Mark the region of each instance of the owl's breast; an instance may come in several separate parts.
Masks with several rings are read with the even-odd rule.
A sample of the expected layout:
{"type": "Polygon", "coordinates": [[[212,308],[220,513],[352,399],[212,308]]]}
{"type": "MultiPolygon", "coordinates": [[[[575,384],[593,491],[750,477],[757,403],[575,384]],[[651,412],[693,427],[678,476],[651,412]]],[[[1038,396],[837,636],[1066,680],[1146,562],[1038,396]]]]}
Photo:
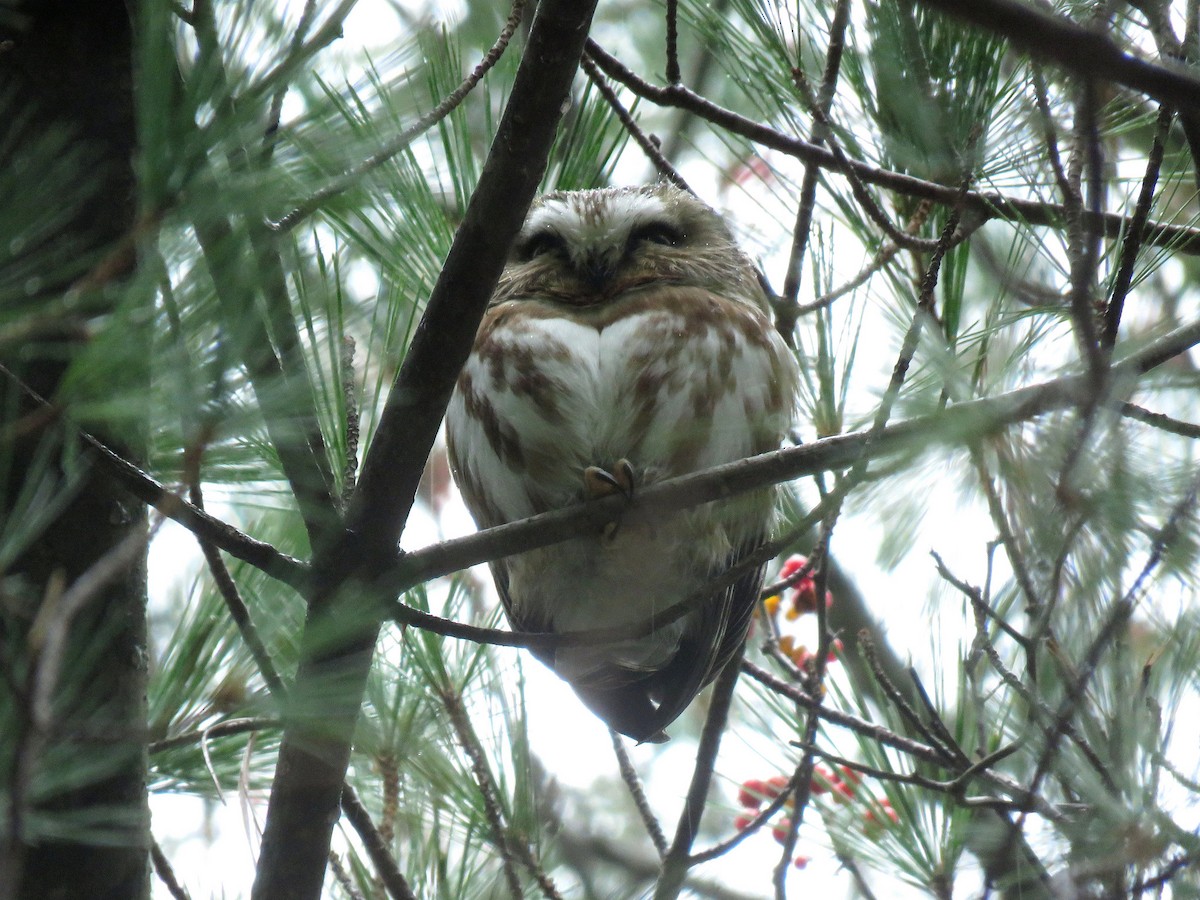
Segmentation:
{"type": "Polygon", "coordinates": [[[488,312],[473,352],[460,377],[446,420],[452,457],[469,506],[481,524],[496,524],[579,501],[584,468],[593,465],[610,467],[619,459],[629,459],[643,483],[775,449],[788,422],[796,375],[792,357],[759,311],[700,289],[666,286],[644,290],[602,307],[581,309],[530,300],[501,304],[488,312]]]}

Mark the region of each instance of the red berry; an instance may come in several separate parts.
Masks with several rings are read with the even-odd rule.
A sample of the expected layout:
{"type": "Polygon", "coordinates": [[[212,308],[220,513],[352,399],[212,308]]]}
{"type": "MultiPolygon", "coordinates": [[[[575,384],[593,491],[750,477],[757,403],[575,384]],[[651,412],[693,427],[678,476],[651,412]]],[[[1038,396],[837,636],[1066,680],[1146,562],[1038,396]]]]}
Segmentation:
{"type": "Polygon", "coordinates": [[[752,822],[754,817],[746,814],[739,814],[734,818],[733,823],[736,830],[740,832],[746,830],[752,822]]]}
{"type": "Polygon", "coordinates": [[[826,661],[831,663],[836,661],[838,655],[844,650],[844,645],[841,639],[837,638],[830,643],[830,648],[827,654],[826,661]]]}
{"type": "Polygon", "coordinates": [[[744,807],[758,809],[767,793],[767,788],[763,781],[756,779],[750,779],[743,783],[738,794],[738,803],[744,807]]]}
{"type": "Polygon", "coordinates": [[[779,575],[779,580],[786,580],[801,570],[807,564],[807,560],[804,556],[798,555],[793,555],[782,565],[779,575]]]}
{"type": "Polygon", "coordinates": [[[788,786],[790,780],[787,776],[781,775],[771,776],[766,783],[765,788],[765,796],[772,800],[779,796],[788,786]]]}
{"type": "Polygon", "coordinates": [[[775,840],[780,844],[784,844],[787,840],[791,830],[791,820],[785,817],[779,820],[772,830],[772,834],[775,840]]]}
{"type": "Polygon", "coordinates": [[[878,802],[878,807],[882,814],[876,812],[874,808],[867,809],[863,815],[864,832],[870,836],[877,835],[882,829],[898,822],[900,818],[887,799],[878,802]]]}
{"type": "Polygon", "coordinates": [[[847,765],[840,765],[838,768],[841,779],[848,784],[856,787],[862,783],[863,777],[862,773],[855,769],[847,765]]]}
{"type": "Polygon", "coordinates": [[[855,795],[853,787],[840,780],[836,780],[831,789],[833,793],[833,798],[840,803],[848,803],[853,800],[855,795]]]}
{"type": "Polygon", "coordinates": [[[805,869],[811,860],[808,856],[799,855],[794,858],[793,864],[796,869],[801,870],[805,869]]]}
{"type": "Polygon", "coordinates": [[[828,769],[822,766],[817,766],[814,770],[813,778],[810,784],[810,794],[816,796],[823,794],[830,790],[835,784],[840,783],[838,777],[828,769]]]}

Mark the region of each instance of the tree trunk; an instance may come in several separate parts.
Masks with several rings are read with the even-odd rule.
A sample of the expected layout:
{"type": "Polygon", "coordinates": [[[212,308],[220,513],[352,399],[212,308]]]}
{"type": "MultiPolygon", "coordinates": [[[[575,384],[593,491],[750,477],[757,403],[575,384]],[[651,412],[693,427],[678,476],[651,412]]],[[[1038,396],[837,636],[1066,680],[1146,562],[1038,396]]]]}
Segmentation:
{"type": "Polygon", "coordinates": [[[48,209],[59,216],[51,230],[30,227],[0,248],[0,305],[0,360],[12,373],[0,373],[0,676],[0,898],[135,898],[149,896],[148,812],[146,798],[145,703],[146,680],[144,510],[92,468],[77,430],[82,426],[121,452],[138,457],[143,439],[136,414],[88,418],[79,398],[116,400],[146,386],[146,349],[135,328],[120,341],[125,357],[96,354],[95,337],[119,308],[120,281],[133,270],[131,234],[135,217],[132,26],[124,0],[35,0],[0,10],[0,165],[27,178],[14,192],[44,201],[29,207],[31,224],[48,209]],[[55,166],[74,166],[74,178],[36,180],[55,166]]]}

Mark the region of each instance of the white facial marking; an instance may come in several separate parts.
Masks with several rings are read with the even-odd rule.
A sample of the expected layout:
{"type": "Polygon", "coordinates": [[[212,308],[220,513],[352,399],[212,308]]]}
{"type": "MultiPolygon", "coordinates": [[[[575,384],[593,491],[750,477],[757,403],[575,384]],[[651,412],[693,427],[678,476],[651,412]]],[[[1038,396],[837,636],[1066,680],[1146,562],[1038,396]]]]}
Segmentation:
{"type": "Polygon", "coordinates": [[[566,199],[548,201],[532,212],[521,232],[522,240],[543,231],[550,231],[563,238],[573,263],[579,264],[588,255],[619,256],[624,252],[630,233],[639,226],[664,219],[668,213],[660,197],[639,193],[624,193],[598,192],[572,195],[566,199]]]}

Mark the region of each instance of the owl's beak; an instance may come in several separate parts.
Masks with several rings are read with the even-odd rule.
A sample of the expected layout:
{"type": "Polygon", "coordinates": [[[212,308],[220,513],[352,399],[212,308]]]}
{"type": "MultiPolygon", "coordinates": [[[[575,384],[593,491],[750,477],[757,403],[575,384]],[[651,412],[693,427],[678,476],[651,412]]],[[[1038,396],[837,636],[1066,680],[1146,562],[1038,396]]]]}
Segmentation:
{"type": "Polygon", "coordinates": [[[605,253],[593,252],[584,256],[577,266],[577,273],[586,286],[593,291],[600,292],[610,283],[615,273],[615,266],[605,253]]]}

